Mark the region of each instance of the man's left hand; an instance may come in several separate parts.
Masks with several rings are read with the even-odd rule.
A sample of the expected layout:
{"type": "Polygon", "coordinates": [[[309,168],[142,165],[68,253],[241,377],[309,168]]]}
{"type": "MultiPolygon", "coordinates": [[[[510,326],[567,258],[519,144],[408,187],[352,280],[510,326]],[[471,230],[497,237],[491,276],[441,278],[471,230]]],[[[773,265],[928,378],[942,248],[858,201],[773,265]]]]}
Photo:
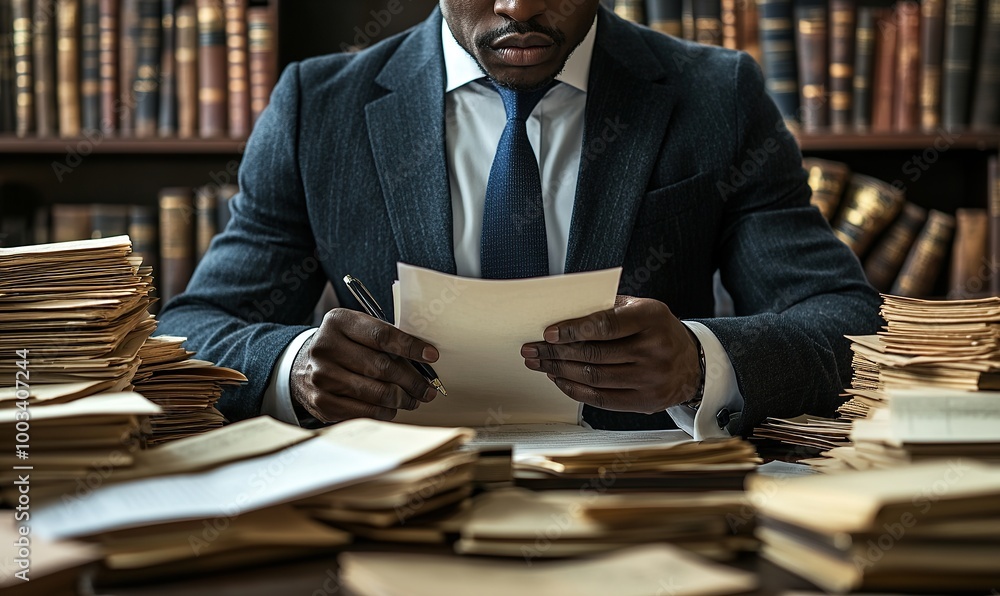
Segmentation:
{"type": "Polygon", "coordinates": [[[671,312],[665,303],[652,299],[618,295],[615,308],[577,319],[565,321],[548,327],[544,333],[544,342],[525,344],[520,352],[528,369],[545,372],[564,393],[575,400],[605,410],[651,413],[659,412],[693,398],[701,381],[699,355],[693,334],[671,312]]]}

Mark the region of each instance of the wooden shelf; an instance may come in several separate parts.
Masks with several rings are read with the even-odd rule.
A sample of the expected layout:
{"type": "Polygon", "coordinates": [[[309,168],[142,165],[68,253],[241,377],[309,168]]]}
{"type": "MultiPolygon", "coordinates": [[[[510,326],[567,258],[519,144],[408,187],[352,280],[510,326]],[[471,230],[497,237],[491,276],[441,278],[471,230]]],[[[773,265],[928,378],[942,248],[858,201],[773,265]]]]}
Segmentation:
{"type": "Polygon", "coordinates": [[[50,154],[61,155],[74,152],[84,155],[94,154],[117,155],[139,154],[158,155],[238,155],[243,153],[246,141],[234,139],[144,139],[96,138],[92,141],[86,138],[24,139],[8,136],[0,136],[0,154],[50,154]]]}
{"type": "Polygon", "coordinates": [[[820,151],[874,151],[897,150],[923,150],[937,146],[939,150],[945,146],[951,149],[971,149],[983,151],[995,151],[1000,149],[1000,131],[985,133],[966,132],[951,133],[942,132],[934,134],[912,133],[880,133],[852,134],[817,133],[797,135],[803,152],[820,151]]]}

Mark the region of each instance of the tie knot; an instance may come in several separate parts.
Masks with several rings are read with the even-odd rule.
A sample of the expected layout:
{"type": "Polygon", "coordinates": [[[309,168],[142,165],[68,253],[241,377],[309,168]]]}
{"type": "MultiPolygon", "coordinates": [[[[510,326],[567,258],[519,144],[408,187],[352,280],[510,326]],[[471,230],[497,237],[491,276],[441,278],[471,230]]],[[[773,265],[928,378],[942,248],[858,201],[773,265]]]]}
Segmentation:
{"type": "Polygon", "coordinates": [[[541,89],[529,92],[516,91],[492,83],[493,88],[499,93],[504,104],[508,120],[515,120],[526,121],[534,109],[544,96],[557,82],[553,81],[541,89]]]}

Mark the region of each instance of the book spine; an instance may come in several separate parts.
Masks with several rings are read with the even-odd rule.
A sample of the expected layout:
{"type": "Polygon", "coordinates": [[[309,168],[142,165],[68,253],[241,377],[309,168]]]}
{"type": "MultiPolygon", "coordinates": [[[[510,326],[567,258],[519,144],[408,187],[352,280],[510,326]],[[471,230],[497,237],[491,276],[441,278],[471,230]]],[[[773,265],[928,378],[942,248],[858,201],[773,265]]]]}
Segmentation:
{"type": "Polygon", "coordinates": [[[177,35],[176,30],[176,0],[163,0],[163,6],[161,23],[162,27],[160,66],[160,91],[158,124],[160,137],[172,137],[177,134],[178,120],[176,54],[177,35]]]}
{"type": "Polygon", "coordinates": [[[135,135],[135,103],[134,84],[136,80],[138,60],[139,26],[139,0],[122,0],[120,7],[119,50],[119,87],[121,95],[119,105],[119,131],[121,137],[131,137],[135,135]]]}
{"type": "Polygon", "coordinates": [[[52,242],[62,242],[89,239],[91,234],[90,217],[90,207],[86,205],[66,204],[56,204],[51,207],[52,242]]]}
{"type": "Polygon", "coordinates": [[[978,131],[989,131],[1000,127],[1000,0],[988,0],[986,8],[986,20],[983,31],[980,56],[977,71],[975,92],[973,98],[971,122],[971,129],[978,131]]]}
{"type": "Polygon", "coordinates": [[[37,0],[35,7],[33,27],[34,31],[33,47],[34,85],[35,120],[37,135],[42,138],[53,137],[58,133],[57,120],[57,102],[55,56],[55,0],[37,0]]]}
{"type": "Polygon", "coordinates": [[[817,132],[827,126],[826,74],[828,69],[827,50],[828,45],[826,0],[800,0],[795,7],[798,34],[797,39],[798,75],[801,97],[802,129],[806,132],[817,132]]]}
{"type": "Polygon", "coordinates": [[[11,5],[9,1],[0,1],[0,133],[15,132],[16,126],[15,91],[13,45],[13,30],[11,5]]]}
{"type": "Polygon", "coordinates": [[[721,0],[722,46],[728,49],[739,49],[738,40],[737,15],[737,0],[721,0]]]}
{"type": "Polygon", "coordinates": [[[159,269],[158,226],[158,217],[157,210],[147,205],[130,205],[128,215],[128,233],[132,242],[132,253],[142,257],[142,264],[153,267],[154,277],[158,277],[160,273],[159,269]]]}
{"type": "Polygon", "coordinates": [[[975,48],[976,19],[978,14],[978,0],[949,0],[946,4],[944,53],[942,69],[942,126],[949,131],[958,131],[964,129],[968,123],[971,88],[972,66],[975,48]]]}
{"type": "Polygon", "coordinates": [[[944,0],[923,0],[921,7],[921,31],[920,54],[921,65],[920,78],[920,115],[921,129],[925,132],[934,132],[940,125],[941,99],[941,85],[944,33],[944,0]]]}
{"type": "Polygon", "coordinates": [[[852,112],[856,15],[855,0],[830,0],[830,58],[829,73],[830,95],[830,124],[833,131],[840,133],[848,132],[852,124],[852,112]]]}
{"type": "Polygon", "coordinates": [[[682,32],[685,40],[694,41],[696,33],[695,34],[694,13],[693,4],[694,0],[681,0],[682,4],[682,32]]]}
{"type": "Polygon", "coordinates": [[[620,17],[629,21],[640,24],[644,23],[644,18],[642,4],[642,0],[615,0],[614,5],[614,12],[620,17]]]}
{"type": "Polygon", "coordinates": [[[987,268],[986,254],[988,242],[989,216],[985,209],[958,208],[955,215],[955,231],[949,280],[948,299],[962,299],[980,296],[989,285],[985,275],[987,268]]]}
{"type": "Polygon", "coordinates": [[[100,32],[99,28],[100,12],[99,0],[82,0],[81,49],[81,125],[83,130],[93,132],[101,130],[100,55],[100,32]]]}
{"type": "Polygon", "coordinates": [[[920,58],[919,54],[920,34],[920,7],[915,0],[905,0],[897,4],[897,60],[895,90],[894,129],[899,132],[913,132],[919,129],[919,90],[920,58]]]}
{"type": "Polygon", "coordinates": [[[226,0],[225,5],[228,80],[229,116],[229,136],[240,140],[248,136],[251,126],[247,28],[246,13],[246,0],[226,0]]]}
{"type": "Polygon", "coordinates": [[[647,20],[649,27],[660,32],[680,38],[683,37],[682,18],[682,4],[681,0],[647,0],[645,5],[647,20]]]}
{"type": "Polygon", "coordinates": [[[226,56],[225,23],[222,0],[198,0],[198,30],[199,46],[198,57],[199,79],[199,110],[200,136],[204,138],[222,137],[226,134],[227,113],[226,56]]]}
{"type": "Polygon", "coordinates": [[[880,292],[889,292],[917,236],[925,223],[927,216],[927,210],[907,201],[898,219],[889,228],[883,237],[874,247],[864,264],[864,270],[869,283],[880,292]]]}
{"type": "Polygon", "coordinates": [[[32,25],[31,0],[13,0],[12,9],[12,24],[14,67],[15,76],[16,132],[17,136],[21,138],[27,137],[34,129],[34,97],[32,67],[32,25]]]}
{"type": "Polygon", "coordinates": [[[893,131],[893,117],[897,44],[898,30],[894,10],[885,10],[876,21],[877,32],[876,37],[876,67],[874,79],[874,91],[872,113],[872,131],[882,133],[887,133],[893,131]]]}
{"type": "Polygon", "coordinates": [[[118,116],[117,111],[121,104],[118,83],[118,0],[100,0],[100,13],[99,22],[100,40],[99,38],[101,128],[102,132],[107,135],[114,134],[117,127],[118,116]]]}
{"type": "Polygon", "coordinates": [[[253,7],[248,10],[248,28],[250,72],[251,116],[254,124],[269,102],[270,96],[277,79],[277,59],[275,33],[275,27],[272,10],[265,7],[253,7]]]}
{"type": "Polygon", "coordinates": [[[178,7],[176,20],[177,34],[176,64],[177,74],[178,136],[185,139],[197,137],[198,131],[198,44],[196,11],[194,6],[184,4],[178,7]]]}
{"type": "Polygon", "coordinates": [[[996,155],[989,157],[988,166],[988,201],[987,205],[989,217],[989,246],[988,253],[989,261],[990,293],[994,296],[1000,296],[1000,159],[996,155]]]}
{"type": "Polygon", "coordinates": [[[902,191],[880,180],[865,175],[853,174],[845,198],[845,204],[833,226],[834,235],[848,245],[858,257],[864,256],[872,242],[896,217],[905,202],[905,197],[902,191]]]}
{"type": "Polygon", "coordinates": [[[936,210],[930,210],[927,222],[915,241],[891,290],[894,295],[918,298],[930,296],[933,291],[952,240],[955,224],[955,217],[936,210]]]}
{"type": "Polygon", "coordinates": [[[168,188],[160,191],[159,200],[160,252],[161,267],[159,287],[160,295],[164,303],[183,292],[193,272],[193,211],[192,191],[188,188],[168,188]]]}
{"type": "Polygon", "coordinates": [[[51,242],[50,225],[50,207],[42,205],[35,208],[33,220],[32,244],[46,244],[51,242]]]}
{"type": "Polygon", "coordinates": [[[135,133],[138,138],[152,138],[158,135],[159,84],[161,21],[161,0],[139,0],[139,33],[136,76],[134,84],[135,106],[135,133]]]}
{"type": "Polygon", "coordinates": [[[128,206],[124,205],[104,204],[90,204],[90,223],[91,231],[90,238],[105,238],[128,234],[128,206]]]}
{"type": "Polygon", "coordinates": [[[802,163],[809,176],[808,185],[812,191],[811,204],[819,209],[821,213],[827,221],[832,221],[839,206],[850,176],[850,169],[846,164],[815,158],[805,158],[802,163]]]}
{"type": "Polygon", "coordinates": [[[763,64],[760,42],[759,25],[759,14],[757,6],[757,0],[737,0],[738,47],[751,55],[758,64],[763,64]]]}
{"type": "Polygon", "coordinates": [[[791,0],[758,0],[760,19],[761,45],[766,83],[766,88],[785,120],[793,120],[797,117],[799,105],[799,93],[797,77],[797,63],[795,51],[795,41],[791,0]]]}
{"type": "Polygon", "coordinates": [[[221,185],[218,192],[217,209],[217,229],[221,232],[225,230],[231,217],[230,201],[239,191],[238,186],[231,184],[221,185]]]}
{"type": "Polygon", "coordinates": [[[79,0],[58,0],[57,9],[57,65],[60,136],[67,138],[79,136],[81,131],[80,112],[80,85],[78,37],[80,10],[79,0]]]}
{"type": "Polygon", "coordinates": [[[214,186],[205,186],[195,189],[194,203],[196,215],[195,250],[195,263],[200,262],[208,250],[212,240],[218,231],[217,222],[217,196],[218,188],[214,186]]]}
{"type": "Polygon", "coordinates": [[[876,9],[869,7],[862,7],[858,10],[856,34],[856,44],[853,85],[853,127],[860,132],[867,132],[871,127],[873,99],[874,64],[875,60],[876,18],[876,9]]]}
{"type": "Polygon", "coordinates": [[[723,39],[721,8],[720,0],[693,0],[692,4],[695,34],[695,41],[705,44],[721,46],[723,39]]]}

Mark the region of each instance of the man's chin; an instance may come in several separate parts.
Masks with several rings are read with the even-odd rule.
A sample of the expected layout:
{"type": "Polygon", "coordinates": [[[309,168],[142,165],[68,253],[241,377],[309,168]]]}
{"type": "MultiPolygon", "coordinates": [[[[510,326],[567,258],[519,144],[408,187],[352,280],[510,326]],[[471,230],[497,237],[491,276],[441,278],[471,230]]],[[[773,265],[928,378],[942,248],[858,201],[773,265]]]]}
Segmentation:
{"type": "Polygon", "coordinates": [[[564,65],[560,64],[556,67],[549,65],[542,65],[531,67],[512,67],[506,66],[483,69],[490,78],[501,86],[521,92],[530,92],[546,87],[562,70],[564,65]]]}

